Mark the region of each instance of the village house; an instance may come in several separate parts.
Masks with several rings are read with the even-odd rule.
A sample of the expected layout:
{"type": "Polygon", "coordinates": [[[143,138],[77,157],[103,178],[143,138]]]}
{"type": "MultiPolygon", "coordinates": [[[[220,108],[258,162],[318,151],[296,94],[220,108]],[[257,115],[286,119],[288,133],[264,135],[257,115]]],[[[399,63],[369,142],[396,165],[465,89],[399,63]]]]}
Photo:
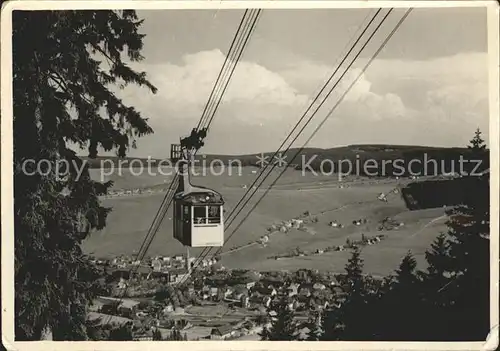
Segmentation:
{"type": "Polygon", "coordinates": [[[309,287],[307,286],[301,286],[299,289],[298,293],[299,295],[308,297],[311,296],[311,291],[309,287]]]}
{"type": "Polygon", "coordinates": [[[120,278],[120,279],[117,285],[117,288],[120,289],[125,289],[127,285],[126,280],[121,277],[120,278]]]}
{"type": "Polygon", "coordinates": [[[233,294],[233,298],[237,300],[241,300],[242,297],[247,295],[243,294],[245,293],[240,292],[239,293],[235,293],[233,294]]]}
{"type": "Polygon", "coordinates": [[[272,297],[277,296],[277,294],[278,294],[276,289],[271,285],[270,284],[267,288],[267,293],[272,297]]]}
{"type": "Polygon", "coordinates": [[[277,312],[273,310],[269,312],[269,314],[271,321],[273,321],[277,320],[277,312]]]}
{"type": "Polygon", "coordinates": [[[119,306],[118,307],[118,313],[125,317],[132,318],[136,315],[140,302],[138,301],[127,299],[122,299],[122,300],[119,306]]]}
{"type": "Polygon", "coordinates": [[[254,281],[252,282],[250,282],[246,283],[246,288],[250,290],[251,289],[255,286],[256,282],[254,281]]]}
{"type": "Polygon", "coordinates": [[[262,301],[264,306],[267,308],[269,308],[271,304],[272,300],[273,299],[269,296],[264,296],[262,301]]]}
{"type": "Polygon", "coordinates": [[[112,303],[111,301],[100,298],[97,298],[93,300],[92,303],[89,307],[89,311],[96,312],[97,312],[101,311],[103,306],[108,305],[112,305],[112,303]]]}
{"type": "Polygon", "coordinates": [[[169,274],[169,273],[165,271],[152,271],[150,275],[151,278],[165,278],[168,282],[169,274]]]}
{"type": "Polygon", "coordinates": [[[292,283],[288,288],[288,296],[290,297],[294,296],[298,294],[298,290],[300,286],[300,285],[296,283],[292,283]]]}
{"type": "Polygon", "coordinates": [[[304,223],[305,222],[301,219],[293,219],[292,221],[293,227],[297,229],[301,227],[304,223]]]}
{"type": "Polygon", "coordinates": [[[326,288],[326,286],[324,284],[320,283],[316,283],[313,285],[313,289],[318,290],[325,290],[326,288]]]}
{"type": "Polygon", "coordinates": [[[168,272],[168,282],[174,284],[176,284],[184,280],[188,277],[188,271],[184,268],[180,268],[182,269],[170,269],[168,272]]]}
{"type": "Polygon", "coordinates": [[[174,306],[170,303],[168,304],[163,308],[162,312],[165,314],[172,313],[174,310],[174,306]]]}
{"type": "Polygon", "coordinates": [[[150,275],[151,274],[153,270],[151,267],[147,266],[138,266],[137,269],[134,270],[134,275],[145,279],[149,279],[150,275]]]}
{"type": "Polygon", "coordinates": [[[230,337],[235,334],[234,333],[233,325],[227,324],[212,329],[210,336],[211,339],[222,340],[230,337]]]}
{"type": "Polygon", "coordinates": [[[243,296],[242,296],[240,300],[241,304],[241,307],[244,308],[248,308],[249,306],[249,297],[245,295],[243,296]]]}
{"type": "Polygon", "coordinates": [[[299,306],[299,302],[296,300],[294,299],[288,303],[287,306],[290,311],[295,311],[299,306]]]}
{"type": "Polygon", "coordinates": [[[224,294],[224,298],[226,298],[230,297],[233,293],[233,289],[230,287],[229,287],[225,290],[224,294]]]}
{"type": "Polygon", "coordinates": [[[158,259],[155,259],[153,260],[151,265],[154,271],[161,271],[162,267],[162,261],[158,259]]]}

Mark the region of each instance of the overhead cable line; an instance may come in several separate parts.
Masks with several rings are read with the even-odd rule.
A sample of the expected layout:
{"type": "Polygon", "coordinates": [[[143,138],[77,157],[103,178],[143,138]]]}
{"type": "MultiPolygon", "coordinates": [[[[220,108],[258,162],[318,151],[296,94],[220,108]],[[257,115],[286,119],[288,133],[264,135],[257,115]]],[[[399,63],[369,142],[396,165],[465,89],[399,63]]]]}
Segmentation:
{"type": "MultiPolygon", "coordinates": [[[[409,8],[405,13],[401,19],[398,22],[395,27],[390,33],[380,46],[375,53],[365,65],[352,83],[348,87],[344,93],[337,102],[328,113],[321,123],[317,126],[312,134],[300,149],[294,155],[291,162],[303,151],[306,146],[328,119],[344,99],[347,94],[349,93],[353,86],[357,83],[364,73],[374,60],[380,53],[408,16],[411,12],[413,8],[409,8]]],[[[254,205],[231,234],[228,238],[228,241],[235,232],[240,228],[243,223],[249,216],[276,183],[277,181],[286,170],[286,167],[279,175],[273,183],[267,188],[265,192],[262,196],[254,205]]],[[[218,254],[219,250],[216,254],[218,254]]]]}
{"type": "MultiPolygon", "coordinates": [[[[308,107],[294,127],[271,158],[272,161],[280,152],[283,147],[311,110],[322,94],[355,48],[381,11],[379,8],[357,39],[352,45],[350,49],[336,68],[322,88],[308,107]]],[[[315,114],[339,83],[345,73],[346,73],[350,66],[344,71],[344,74],[337,80],[326,96],[313,113],[311,117],[304,127],[299,131],[299,135],[304,129],[315,114]]],[[[390,13],[390,10],[376,28],[363,47],[353,60],[351,61],[351,65],[357,58],[366,45],[377,31],[390,13]]],[[[269,165],[268,164],[250,186],[244,197],[239,201],[235,208],[241,204],[245,196],[251,191],[261,175],[266,171],[269,165]]],[[[260,186],[270,174],[276,166],[274,163],[270,170],[259,185],[260,186]]],[[[229,222],[226,228],[230,226],[234,220],[234,219],[229,222]]],[[[289,151],[291,144],[285,151],[285,155],[289,151]]],[[[252,197],[256,190],[255,190],[250,197],[252,197]]],[[[236,214],[236,217],[241,211],[236,214]]]]}
{"type": "MultiPolygon", "coordinates": [[[[244,30],[244,34],[237,40],[236,47],[236,54],[234,54],[232,59],[226,60],[224,64],[228,63],[232,63],[232,69],[223,67],[223,69],[227,72],[219,76],[224,77],[228,71],[229,73],[229,78],[227,79],[221,94],[217,102],[218,103],[212,103],[210,107],[206,108],[204,112],[211,111],[211,116],[207,117],[208,123],[204,126],[197,128],[202,129],[208,130],[212,122],[226,90],[232,77],[236,67],[251,36],[253,32],[262,10],[260,8],[258,11],[250,10],[250,16],[245,20],[246,12],[242,21],[246,22],[244,26],[251,27],[249,31],[244,30]],[[248,26],[248,22],[252,24],[248,26]],[[246,39],[242,40],[243,36],[246,39]]],[[[199,255],[198,258],[204,255],[206,257],[208,250],[209,252],[211,248],[205,247],[199,255]]],[[[216,91],[215,85],[213,91],[216,91]]],[[[193,158],[196,154],[196,151],[193,156],[193,158]]],[[[202,116],[203,120],[206,118],[202,116]]],[[[229,53],[227,57],[230,57],[229,53]]],[[[197,260],[195,259],[195,265],[197,260]]]]}
{"type": "MultiPolygon", "coordinates": [[[[405,14],[400,20],[392,31],[389,35],[384,41],[376,52],[364,67],[359,74],[352,84],[347,88],[346,92],[342,95],[340,99],[336,104],[330,111],[327,116],[315,130],[313,134],[301,148],[301,149],[296,152],[291,162],[301,153],[307,144],[312,138],[323,125],[336,108],[343,100],[347,94],[354,85],[359,79],[373,61],[378,55],[401,25],[413,9],[409,9],[405,14]]],[[[259,200],[254,205],[227,239],[226,242],[227,243],[253,211],[276,183],[284,172],[286,171],[286,167],[278,176],[274,182],[267,188],[265,192],[259,200]]],[[[222,247],[217,250],[217,252],[211,257],[215,257],[222,249],[222,247]]],[[[384,18],[384,21],[392,10],[392,8],[384,18]]],[[[298,138],[298,134],[292,142],[292,143],[298,138]]],[[[304,125],[301,131],[302,132],[305,127],[304,125]]],[[[363,48],[369,43],[367,42],[363,48]]],[[[272,169],[274,169],[276,165],[274,165],[272,169]]],[[[310,117],[309,121],[312,119],[310,117]]]]}
{"type": "Polygon", "coordinates": [[[247,14],[249,10],[245,10],[245,11],[241,21],[240,22],[235,36],[234,36],[229,49],[215,83],[213,87],[204,109],[202,113],[201,117],[195,129],[201,129],[203,125],[208,112],[212,106],[214,94],[216,94],[217,88],[221,79],[222,79],[227,71],[227,65],[231,60],[230,58],[233,52],[233,47],[238,47],[240,39],[238,34],[242,28],[247,26],[248,19],[247,14]]]}
{"type": "MultiPolygon", "coordinates": [[[[357,39],[351,46],[350,50],[347,52],[342,60],[318,93],[313,101],[296,124],[295,126],[271,158],[274,159],[286,142],[292,135],[294,131],[298,128],[300,124],[315,103],[320,97],[342,65],[349,56],[376,18],[382,9],[378,9],[357,39]]],[[[247,191],[233,209],[229,216],[230,218],[237,211],[238,207],[244,200],[246,196],[251,191],[261,175],[265,172],[269,165],[266,166],[258,175],[247,191]]],[[[203,259],[205,259],[211,249],[208,249],[209,252],[205,253],[206,249],[201,253],[197,260],[198,264],[195,263],[195,269],[203,259]]],[[[235,215],[237,216],[255,193],[256,189],[250,197],[235,215]]],[[[391,10],[390,11],[375,30],[375,33],[387,17],[391,10]]],[[[327,96],[327,98],[338,83],[338,81],[327,96]]],[[[270,173],[268,173],[261,183],[268,177],[270,173]]],[[[270,172],[275,168],[274,164],[270,172]]],[[[367,44],[373,35],[368,39],[367,44]]],[[[233,219],[227,227],[231,225],[233,219]]],[[[216,254],[211,257],[217,256],[217,252],[216,254]]],[[[368,16],[362,21],[364,22],[368,16]]],[[[224,242],[227,243],[228,239],[224,242]]],[[[220,252],[221,248],[217,251],[220,252]]],[[[321,108],[322,102],[320,106],[321,108]]]]}

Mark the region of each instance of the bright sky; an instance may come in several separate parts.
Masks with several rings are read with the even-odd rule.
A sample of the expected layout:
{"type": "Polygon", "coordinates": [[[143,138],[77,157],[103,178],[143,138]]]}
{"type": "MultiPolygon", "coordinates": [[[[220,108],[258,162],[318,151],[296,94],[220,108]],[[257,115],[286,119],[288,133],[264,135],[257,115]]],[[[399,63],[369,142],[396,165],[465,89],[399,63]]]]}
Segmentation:
{"type": "MultiPolygon", "coordinates": [[[[488,132],[487,10],[479,8],[415,9],[318,134],[307,146],[326,148],[350,144],[378,143],[447,146],[465,146],[479,126],[487,139],[488,132]]],[[[239,154],[275,150],[305,111],[309,103],[334,69],[345,49],[371,10],[364,9],[278,10],[263,10],[255,31],[238,66],[201,152],[210,153],[239,154]]],[[[243,13],[242,10],[164,10],[160,11],[139,11],[138,15],[145,20],[141,31],[145,34],[144,61],[134,67],[147,72],[152,83],[160,89],[156,96],[141,88],[128,88],[123,92],[126,103],[136,106],[148,119],[156,134],[138,139],[138,149],[131,152],[131,156],[165,157],[169,155],[170,144],[178,142],[179,136],[188,134],[199,119],[243,13]]],[[[363,56],[370,57],[403,14],[404,8],[393,12],[363,56]]],[[[317,116],[316,124],[323,118],[336,100],[334,95],[317,116]]],[[[344,87],[355,78],[350,74],[343,83],[344,87]]],[[[313,131],[308,127],[304,132],[307,138],[313,131]]],[[[366,60],[355,66],[360,67],[366,60]]]]}

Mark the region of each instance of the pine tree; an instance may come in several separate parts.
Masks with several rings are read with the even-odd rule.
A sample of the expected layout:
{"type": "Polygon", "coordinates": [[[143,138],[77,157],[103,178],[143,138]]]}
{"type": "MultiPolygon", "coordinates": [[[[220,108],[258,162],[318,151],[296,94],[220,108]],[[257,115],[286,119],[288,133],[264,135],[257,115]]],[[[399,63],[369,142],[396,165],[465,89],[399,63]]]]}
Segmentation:
{"type": "Polygon", "coordinates": [[[428,266],[426,271],[421,271],[420,275],[422,279],[422,312],[431,317],[423,327],[422,333],[426,335],[428,340],[440,340],[439,334],[450,334],[446,330],[448,327],[447,320],[449,313],[449,308],[453,302],[447,295],[442,292],[443,288],[448,286],[452,279],[451,275],[452,267],[450,266],[448,238],[442,232],[431,245],[430,249],[426,251],[425,256],[428,266]]]}
{"type": "MultiPolygon", "coordinates": [[[[484,340],[489,329],[489,173],[478,176],[477,169],[474,175],[469,169],[468,176],[459,180],[457,187],[461,188],[465,196],[462,204],[447,211],[449,218],[447,222],[448,230],[445,236],[439,236],[426,254],[428,265],[427,271],[422,273],[425,292],[423,298],[430,321],[426,323],[428,339],[439,340],[484,340]]],[[[481,133],[478,129],[468,148],[471,160],[478,160],[482,162],[482,170],[489,168],[488,157],[489,153],[481,137],[481,133]]]]}
{"type": "Polygon", "coordinates": [[[112,90],[112,85],[134,83],[146,87],[155,92],[156,88],[148,82],[144,73],[133,71],[124,61],[121,54],[125,52],[130,61],[140,61],[143,36],[137,32],[141,24],[133,10],[119,11],[13,11],[13,106],[14,152],[15,302],[15,333],[17,341],[39,340],[44,329],[51,328],[54,340],[83,340],[87,338],[85,330],[86,306],[95,295],[96,269],[82,252],[81,245],[92,229],[103,229],[109,209],[101,206],[98,196],[106,193],[111,183],[101,184],[90,179],[87,164],[69,148],[73,145],[88,149],[90,157],[95,157],[99,148],[116,151],[123,157],[130,146],[135,146],[135,138],[152,132],[145,119],[132,107],[127,106],[112,90]],[[45,176],[39,173],[30,176],[34,164],[42,160],[50,165],[45,176]],[[56,162],[66,161],[70,166],[56,174],[56,162]],[[107,68],[100,65],[100,61],[106,62],[107,68]],[[81,175],[76,171],[84,165],[81,175]]]}
{"type": "Polygon", "coordinates": [[[481,138],[482,133],[479,128],[475,131],[475,134],[473,138],[473,139],[470,140],[470,144],[468,147],[469,149],[476,150],[486,150],[486,145],[484,139],[481,138]]]}
{"type": "Polygon", "coordinates": [[[285,300],[283,299],[276,304],[275,311],[277,315],[271,322],[271,326],[267,331],[266,327],[260,335],[262,340],[279,341],[289,341],[296,340],[297,326],[295,319],[294,320],[295,315],[293,311],[289,309],[285,300]]]}
{"type": "Polygon", "coordinates": [[[371,298],[370,293],[367,288],[367,278],[363,276],[363,262],[359,247],[354,247],[351,255],[345,267],[346,273],[337,278],[342,287],[345,296],[341,302],[339,307],[327,312],[324,319],[323,326],[324,334],[322,340],[363,340],[368,332],[367,326],[371,324],[366,312],[368,302],[371,298]],[[363,315],[363,318],[358,317],[363,315]]]}
{"type": "Polygon", "coordinates": [[[387,281],[386,289],[378,303],[379,304],[377,313],[380,319],[376,326],[376,330],[375,334],[377,339],[381,339],[399,341],[409,341],[413,340],[422,341],[419,331],[426,327],[421,325],[423,316],[421,315],[422,307],[419,275],[416,269],[418,264],[410,251],[403,258],[392,279],[387,281]]]}
{"type": "Polygon", "coordinates": [[[267,325],[265,325],[264,327],[263,325],[262,331],[258,334],[262,340],[266,341],[267,340],[271,340],[271,336],[270,331],[267,325]]]}
{"type": "Polygon", "coordinates": [[[417,263],[410,250],[402,260],[400,265],[396,271],[396,279],[397,283],[401,288],[408,289],[412,288],[416,284],[418,279],[415,272],[417,265],[417,263]]]}
{"type": "MultiPolygon", "coordinates": [[[[448,232],[449,258],[448,265],[450,270],[448,273],[453,279],[439,290],[450,300],[454,301],[453,312],[449,313],[450,321],[449,325],[455,329],[451,331],[464,340],[484,340],[489,330],[489,266],[490,262],[489,257],[490,208],[489,203],[489,173],[480,176],[472,174],[465,178],[463,183],[465,199],[463,204],[447,211],[449,218],[447,224],[449,228],[448,232]]],[[[488,152],[478,130],[469,148],[474,158],[480,160],[488,160],[488,152]]]]}
{"type": "Polygon", "coordinates": [[[340,278],[340,283],[343,284],[348,291],[351,296],[354,296],[363,293],[364,281],[362,272],[364,263],[360,255],[361,255],[359,247],[355,247],[352,251],[352,255],[351,255],[345,268],[346,274],[340,278]]]}

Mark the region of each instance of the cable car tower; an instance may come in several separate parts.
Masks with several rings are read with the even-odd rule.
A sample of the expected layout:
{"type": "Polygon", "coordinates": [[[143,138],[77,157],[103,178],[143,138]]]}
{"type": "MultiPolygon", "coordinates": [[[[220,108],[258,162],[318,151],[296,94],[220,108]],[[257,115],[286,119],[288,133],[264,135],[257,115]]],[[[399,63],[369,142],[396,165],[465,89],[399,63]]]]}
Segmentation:
{"type": "Polygon", "coordinates": [[[188,271],[191,272],[191,266],[189,258],[189,247],[222,247],[224,243],[224,224],[223,211],[224,201],[221,195],[217,192],[208,188],[191,184],[190,177],[190,168],[193,163],[195,152],[204,145],[203,140],[206,135],[206,129],[195,129],[192,130],[190,137],[181,138],[180,143],[171,145],[171,161],[177,166],[175,167],[179,180],[178,185],[174,197],[173,234],[174,238],[187,247],[187,263],[188,271]]]}

